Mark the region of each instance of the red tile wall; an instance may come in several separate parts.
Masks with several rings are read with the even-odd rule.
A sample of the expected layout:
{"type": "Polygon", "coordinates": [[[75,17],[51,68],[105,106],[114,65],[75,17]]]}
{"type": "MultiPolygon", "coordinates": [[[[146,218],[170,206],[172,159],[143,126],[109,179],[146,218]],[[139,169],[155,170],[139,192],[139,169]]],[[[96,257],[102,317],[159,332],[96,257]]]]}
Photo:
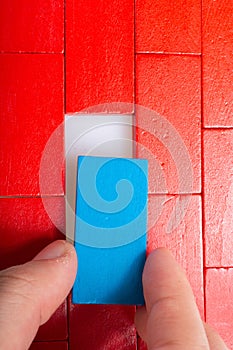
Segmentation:
{"type": "Polygon", "coordinates": [[[179,196],[170,196],[168,195],[163,198],[161,203],[157,195],[149,195],[149,206],[148,225],[150,229],[148,233],[148,242],[147,247],[148,253],[157,248],[158,247],[166,247],[171,251],[185,270],[194,292],[200,313],[204,318],[204,305],[203,270],[203,261],[202,238],[202,209],[201,196],[197,195],[189,196],[185,195],[179,196]],[[174,227],[171,232],[168,231],[169,227],[169,222],[171,218],[174,208],[178,206],[178,201],[183,202],[187,200],[187,211],[185,216],[182,220],[182,211],[176,210],[175,219],[173,223],[174,227]],[[153,222],[157,212],[161,205],[162,205],[161,213],[155,223],[153,222]]]}
{"type": "Polygon", "coordinates": [[[206,279],[206,317],[207,321],[215,327],[223,338],[230,349],[232,349],[233,340],[232,325],[233,301],[232,297],[233,289],[233,269],[229,268],[225,269],[225,268],[216,269],[212,268],[207,270],[206,279]]]}
{"type": "Polygon", "coordinates": [[[224,267],[233,266],[233,257],[232,253],[233,241],[233,158],[233,130],[224,129],[226,130],[204,130],[204,192],[205,214],[204,230],[205,234],[205,244],[206,266],[215,267],[224,267]]]}
{"type": "MultiPolygon", "coordinates": [[[[1,69],[0,80],[0,162],[1,169],[0,176],[0,228],[1,242],[0,246],[1,268],[5,268],[13,265],[22,263],[30,259],[49,243],[56,239],[64,238],[63,234],[56,228],[47,213],[40,197],[41,193],[39,175],[40,161],[46,144],[53,131],[63,122],[64,114],[64,0],[56,0],[20,1],[3,1],[0,6],[0,65],[1,69]]],[[[64,302],[50,320],[39,329],[36,339],[44,342],[33,344],[32,349],[55,349],[63,350],[67,349],[67,343],[46,343],[45,340],[64,340],[68,338],[66,301],[64,302]]],[[[64,221],[64,199],[56,195],[62,195],[64,191],[49,193],[53,196],[46,199],[47,203],[55,208],[56,217],[64,221]]]]}
{"type": "Polygon", "coordinates": [[[186,1],[182,0],[178,0],[174,2],[169,2],[165,0],[138,0],[136,3],[136,48],[137,52],[172,53],[201,53],[201,1],[191,0],[186,1]]]}
{"type": "Polygon", "coordinates": [[[68,343],[66,342],[33,342],[30,348],[30,350],[68,350],[68,343]]]}
{"type": "MultiPolygon", "coordinates": [[[[67,0],[66,5],[66,112],[78,112],[85,108],[101,104],[119,102],[134,103],[134,97],[134,4],[132,0],[113,0],[109,2],[108,0],[100,0],[97,5],[96,0],[78,0],[80,1],[67,0]]],[[[112,108],[106,105],[106,112],[128,113],[133,112],[132,106],[122,108],[122,106],[112,108]]]]}
{"type": "Polygon", "coordinates": [[[114,305],[73,305],[70,300],[70,320],[69,325],[70,327],[69,331],[70,336],[69,340],[70,350],[75,350],[79,348],[84,350],[95,349],[112,349],[135,350],[137,349],[136,331],[133,324],[135,309],[133,307],[114,305]]]}
{"type": "MultiPolygon", "coordinates": [[[[232,36],[233,2],[220,0],[187,1],[181,0],[175,2],[143,0],[112,1],[100,0],[97,7],[95,0],[57,0],[17,1],[3,1],[0,7],[0,140],[0,229],[1,239],[0,248],[2,268],[28,260],[48,243],[57,238],[64,237],[54,225],[43,205],[39,180],[39,169],[41,157],[47,140],[64,119],[64,112],[79,112],[98,104],[107,104],[100,109],[105,113],[134,113],[138,128],[135,134],[137,142],[137,156],[147,156],[149,150],[158,164],[150,162],[149,215],[150,224],[158,215],[158,220],[150,225],[148,235],[148,252],[160,245],[169,247],[186,270],[194,291],[201,314],[222,334],[229,347],[233,349],[232,327],[232,226],[233,181],[232,56],[232,36]],[[169,148],[172,142],[165,130],[160,141],[150,135],[156,132],[157,125],[151,117],[144,121],[134,103],[153,109],[175,128],[191,160],[193,171],[193,187],[179,195],[179,185],[177,181],[177,163],[181,152],[172,157],[169,148]],[[172,232],[166,233],[174,209],[176,219],[181,216],[181,220],[172,232]],[[160,192],[156,188],[158,168],[166,181],[166,186],[160,192]],[[184,202],[192,194],[185,217],[181,215],[184,202]],[[146,125],[146,130],[140,130],[141,124],[146,125]],[[130,103],[123,106],[120,102],[130,103]]],[[[70,298],[68,304],[64,303],[50,321],[40,329],[31,349],[37,350],[116,349],[144,350],[145,346],[137,337],[133,323],[134,309],[120,306],[88,306],[72,305],[70,298]]],[[[64,191],[52,189],[49,199],[54,205],[56,217],[64,219],[64,191]]],[[[182,169],[183,174],[190,174],[186,169],[182,169]]]]}
{"type": "MultiPolygon", "coordinates": [[[[201,61],[199,56],[160,55],[150,54],[141,54],[136,56],[136,103],[151,109],[167,120],[175,127],[184,143],[190,158],[193,169],[193,187],[191,192],[198,193],[201,191],[201,91],[201,61]]],[[[146,125],[148,131],[152,133],[151,137],[145,137],[144,129],[137,134],[137,142],[148,148],[154,155],[160,159],[164,171],[167,184],[167,189],[169,193],[177,193],[177,186],[175,174],[177,165],[165,146],[170,143],[169,136],[164,131],[163,140],[165,145],[161,145],[153,136],[155,129],[153,118],[149,118],[146,125]]],[[[153,182],[155,171],[151,163],[149,166],[149,192],[154,192],[150,185],[153,182]]],[[[146,118],[140,112],[136,114],[137,125],[146,124],[141,118],[146,118]]],[[[139,149],[137,154],[140,158],[144,156],[144,152],[139,149]]]]}
{"type": "Polygon", "coordinates": [[[13,0],[9,1],[1,1],[0,22],[0,52],[23,53],[21,52],[38,53],[62,53],[64,50],[64,0],[13,0]]]}
{"type": "Polygon", "coordinates": [[[233,72],[232,68],[233,62],[232,48],[233,36],[232,28],[233,24],[233,1],[231,0],[226,2],[223,0],[214,1],[208,0],[203,0],[203,10],[202,14],[203,18],[203,33],[202,37],[203,53],[203,109],[204,125],[207,127],[222,127],[233,126],[233,91],[232,87],[233,83],[233,72]]]}
{"type": "Polygon", "coordinates": [[[0,195],[5,196],[12,195],[16,196],[21,195],[40,195],[39,180],[39,170],[42,153],[50,136],[56,128],[63,120],[64,106],[63,55],[59,54],[0,54],[0,61],[1,72],[0,79],[0,89],[1,93],[0,100],[0,164],[1,168],[0,177],[0,195]]]}

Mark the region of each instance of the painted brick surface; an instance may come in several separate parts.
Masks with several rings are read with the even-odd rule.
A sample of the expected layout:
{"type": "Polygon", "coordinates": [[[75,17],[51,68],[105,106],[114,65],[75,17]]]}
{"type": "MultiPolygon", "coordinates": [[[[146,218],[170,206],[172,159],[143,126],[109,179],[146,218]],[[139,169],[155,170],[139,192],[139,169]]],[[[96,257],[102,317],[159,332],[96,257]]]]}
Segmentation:
{"type": "Polygon", "coordinates": [[[134,307],[113,305],[112,306],[92,305],[75,305],[70,302],[70,320],[69,324],[70,328],[69,333],[70,334],[69,341],[70,350],[75,350],[79,348],[84,350],[99,349],[103,349],[110,350],[114,349],[131,350],[137,350],[136,339],[136,331],[133,324],[134,316],[134,307]]]}
{"type": "Polygon", "coordinates": [[[68,350],[68,346],[67,342],[35,342],[31,344],[30,350],[68,350]]]}
{"type": "Polygon", "coordinates": [[[165,52],[169,53],[173,52],[180,53],[201,53],[201,1],[189,0],[187,1],[179,0],[175,2],[169,2],[165,0],[138,0],[136,3],[136,46],[137,52],[165,52]]]}
{"type": "MultiPolygon", "coordinates": [[[[201,80],[200,82],[201,73],[200,66],[201,62],[199,57],[187,57],[164,55],[137,55],[136,72],[137,79],[136,84],[136,100],[137,104],[142,105],[153,110],[160,118],[159,128],[161,129],[162,142],[157,139],[154,135],[158,130],[156,119],[140,112],[136,116],[137,124],[139,127],[143,126],[146,132],[142,130],[137,133],[137,142],[148,149],[160,163],[167,185],[167,189],[169,193],[178,193],[177,172],[176,166],[181,155],[178,149],[176,156],[172,158],[170,151],[178,146],[177,139],[177,133],[187,149],[193,169],[193,187],[185,193],[200,192],[201,188],[201,128],[200,124],[201,120],[201,80]],[[176,133],[168,134],[166,125],[167,120],[176,130],[176,133]]],[[[158,173],[155,168],[154,163],[149,161],[149,193],[155,193],[152,183],[158,173]]],[[[139,145],[138,148],[137,157],[145,157],[146,153],[139,145]]],[[[186,167],[181,170],[185,178],[186,167]]]]}
{"type": "Polygon", "coordinates": [[[208,0],[203,0],[203,34],[202,38],[203,44],[203,103],[204,125],[217,127],[226,126],[233,126],[233,72],[232,68],[233,62],[232,48],[233,36],[232,28],[233,24],[233,0],[226,2],[223,0],[214,1],[208,0]]]}
{"type": "MultiPolygon", "coordinates": [[[[68,0],[66,4],[67,31],[66,42],[66,112],[78,112],[86,108],[100,104],[110,104],[114,102],[125,102],[132,103],[134,98],[134,11],[133,2],[130,0],[123,1],[117,0],[112,1],[104,0],[99,1],[97,6],[94,0],[87,0],[76,1],[68,0]]],[[[132,112],[132,106],[123,108],[114,106],[113,110],[109,105],[105,107],[105,112],[132,112]]]]}
{"type": "Polygon", "coordinates": [[[22,1],[13,0],[9,1],[1,1],[0,24],[0,52],[29,52],[51,53],[54,52],[59,53],[64,51],[64,0],[20,0],[22,1]]]}
{"type": "Polygon", "coordinates": [[[233,247],[233,173],[233,130],[205,130],[204,135],[204,215],[205,219],[204,223],[205,233],[205,245],[206,265],[214,267],[233,266],[232,245],[233,247]]]}
{"type": "Polygon", "coordinates": [[[206,273],[206,314],[207,320],[220,334],[226,343],[230,350],[233,348],[233,336],[232,332],[233,326],[233,317],[232,319],[233,307],[232,295],[233,293],[233,269],[224,269],[208,269],[206,273]]]}
{"type": "Polygon", "coordinates": [[[0,164],[1,168],[0,179],[0,196],[17,195],[36,195],[40,194],[39,181],[39,170],[42,154],[47,141],[58,125],[63,122],[63,56],[46,54],[40,55],[16,54],[1,54],[0,59],[1,72],[0,79],[0,112],[1,116],[0,121],[0,164]]]}

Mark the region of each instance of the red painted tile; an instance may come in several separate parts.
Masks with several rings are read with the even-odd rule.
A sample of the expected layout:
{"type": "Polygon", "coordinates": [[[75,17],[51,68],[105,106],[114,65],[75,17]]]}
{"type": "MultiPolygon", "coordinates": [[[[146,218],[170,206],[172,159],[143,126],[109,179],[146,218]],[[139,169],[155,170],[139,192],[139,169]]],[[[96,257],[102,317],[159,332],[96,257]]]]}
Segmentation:
{"type": "Polygon", "coordinates": [[[83,350],[121,349],[122,350],[136,350],[137,344],[137,340],[135,328],[133,323],[134,319],[134,307],[114,305],[74,305],[70,303],[70,317],[69,321],[70,329],[69,336],[70,346],[70,350],[75,350],[79,348],[83,350]]]}
{"type": "Polygon", "coordinates": [[[206,275],[206,312],[207,322],[213,326],[219,333],[230,349],[233,349],[233,320],[232,316],[233,312],[233,269],[208,269],[206,275]]]}
{"type": "Polygon", "coordinates": [[[37,341],[48,341],[65,340],[68,338],[67,317],[67,304],[65,300],[61,305],[47,322],[39,328],[38,332],[35,339],[37,341]]]}
{"type": "Polygon", "coordinates": [[[232,50],[233,34],[232,28],[233,24],[233,0],[228,1],[220,0],[216,1],[208,0],[204,0],[203,3],[203,83],[203,106],[204,122],[205,126],[233,126],[233,94],[232,90],[233,82],[233,72],[232,68],[233,62],[232,50]]]}
{"type": "Polygon", "coordinates": [[[22,1],[13,0],[9,1],[2,1],[1,5],[0,20],[0,52],[63,52],[64,40],[64,0],[20,0],[22,1]]]}
{"type": "MultiPolygon", "coordinates": [[[[66,32],[66,112],[77,112],[85,108],[103,103],[124,102],[132,103],[134,94],[133,89],[134,73],[134,10],[133,1],[129,0],[124,1],[116,0],[112,1],[104,0],[99,1],[97,7],[94,0],[84,0],[76,1],[68,0],[66,3],[66,20],[67,18],[66,32]]],[[[116,106],[112,107],[109,105],[104,108],[105,112],[132,112],[132,106],[116,106]]]]}
{"type": "Polygon", "coordinates": [[[154,118],[151,112],[144,112],[140,107],[136,114],[137,126],[143,130],[138,130],[137,137],[137,155],[142,158],[144,157],[148,158],[147,148],[151,153],[153,160],[149,160],[149,193],[167,192],[162,189],[155,186],[155,181],[159,177],[158,168],[159,167],[166,182],[166,188],[169,193],[197,193],[201,191],[201,131],[200,122],[201,116],[200,75],[200,64],[201,62],[199,57],[191,57],[164,55],[138,55],[136,69],[136,100],[137,104],[147,107],[153,110],[160,118],[154,118]],[[193,171],[193,178],[186,165],[185,159],[189,159],[192,165],[193,171]],[[181,175],[182,181],[177,181],[178,171],[181,175]],[[192,185],[186,186],[184,183],[188,181],[192,185]],[[184,146],[178,146],[183,142],[184,146]],[[171,155],[173,151],[173,159],[171,155]]]}
{"type": "MultiPolygon", "coordinates": [[[[56,239],[60,239],[64,238],[64,235],[60,233],[51,221],[43,206],[42,200],[39,198],[0,198],[0,233],[1,237],[0,248],[0,257],[1,255],[0,269],[23,263],[31,259],[45,246],[56,239]]],[[[47,198],[46,201],[50,206],[54,208],[53,213],[54,217],[60,220],[62,227],[64,220],[64,198],[60,197],[56,197],[52,198],[47,198]]]]}
{"type": "Polygon", "coordinates": [[[204,191],[205,223],[206,265],[216,267],[229,266],[233,266],[232,245],[233,247],[233,216],[232,218],[233,207],[233,130],[228,130],[222,131],[204,130],[204,191]]]}
{"type": "MultiPolygon", "coordinates": [[[[1,72],[0,79],[0,150],[0,165],[1,169],[0,178],[0,195],[4,196],[9,195],[36,195],[40,193],[38,176],[41,157],[46,143],[52,133],[63,120],[63,55],[45,55],[9,54],[1,54],[0,59],[1,72]]],[[[56,157],[60,150],[53,156],[56,157]]],[[[52,194],[61,194],[61,192],[52,194]]]]}
{"type": "Polygon", "coordinates": [[[201,53],[201,1],[191,0],[188,1],[180,0],[174,2],[163,0],[138,0],[136,3],[136,43],[137,52],[141,51],[154,52],[171,52],[194,53],[201,53]]]}
{"type": "Polygon", "coordinates": [[[35,342],[31,344],[30,350],[68,350],[68,346],[67,342],[35,342]]]}
{"type": "Polygon", "coordinates": [[[201,218],[201,197],[197,195],[191,196],[165,196],[149,195],[148,244],[148,253],[153,250],[159,247],[167,247],[174,255],[186,272],[188,278],[193,289],[200,312],[202,316],[204,308],[203,301],[203,262],[202,241],[201,218]],[[169,221],[173,222],[173,226],[169,226],[169,221]],[[169,227],[173,227],[173,229],[169,231],[169,227]]]}
{"type": "Polygon", "coordinates": [[[140,350],[147,350],[147,347],[145,342],[139,337],[138,338],[137,349],[140,350]]]}

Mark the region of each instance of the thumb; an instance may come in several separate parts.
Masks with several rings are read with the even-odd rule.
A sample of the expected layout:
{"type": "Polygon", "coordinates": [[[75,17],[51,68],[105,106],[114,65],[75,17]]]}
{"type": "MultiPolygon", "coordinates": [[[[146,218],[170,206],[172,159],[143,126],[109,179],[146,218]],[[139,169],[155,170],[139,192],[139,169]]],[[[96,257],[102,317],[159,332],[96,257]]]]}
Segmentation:
{"type": "Polygon", "coordinates": [[[16,350],[27,349],[30,345],[37,332],[39,326],[46,322],[58,307],[64,300],[72,287],[76,275],[77,265],[77,260],[75,251],[72,245],[64,241],[55,241],[48,246],[43,250],[31,261],[23,265],[10,268],[0,272],[0,343],[3,349],[16,350]]]}
{"type": "Polygon", "coordinates": [[[192,291],[183,271],[170,253],[165,249],[158,249],[149,255],[146,262],[143,274],[143,285],[146,307],[138,310],[135,321],[139,334],[143,335],[147,343],[149,349],[171,349],[176,350],[191,349],[208,350],[209,346],[204,327],[199,314],[192,291]]]}

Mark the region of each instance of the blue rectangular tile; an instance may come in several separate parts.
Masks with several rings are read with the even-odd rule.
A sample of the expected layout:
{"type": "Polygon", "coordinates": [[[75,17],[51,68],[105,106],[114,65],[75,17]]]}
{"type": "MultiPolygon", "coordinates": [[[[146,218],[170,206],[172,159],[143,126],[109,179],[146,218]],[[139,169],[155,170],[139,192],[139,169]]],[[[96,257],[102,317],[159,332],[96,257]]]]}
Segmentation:
{"type": "Polygon", "coordinates": [[[92,157],[78,157],[77,192],[75,234],[75,248],[77,252],[79,263],[78,271],[73,290],[73,303],[86,304],[116,304],[139,305],[144,304],[142,288],[142,271],[145,263],[146,241],[147,209],[148,165],[146,160],[137,159],[92,157]]]}

